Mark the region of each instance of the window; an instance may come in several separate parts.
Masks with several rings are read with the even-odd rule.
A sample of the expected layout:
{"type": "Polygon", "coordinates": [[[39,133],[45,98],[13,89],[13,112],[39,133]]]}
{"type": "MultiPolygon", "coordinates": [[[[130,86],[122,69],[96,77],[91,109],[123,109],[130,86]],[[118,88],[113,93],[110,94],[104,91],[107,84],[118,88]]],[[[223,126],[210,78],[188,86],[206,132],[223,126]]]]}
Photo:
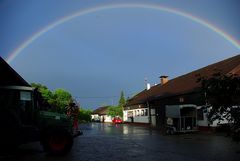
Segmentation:
{"type": "Polygon", "coordinates": [[[148,109],[145,109],[145,114],[143,115],[148,116],[148,109]]]}
{"type": "Polygon", "coordinates": [[[141,116],[144,116],[144,110],[141,110],[141,116]]]}
{"type": "Polygon", "coordinates": [[[25,125],[29,125],[32,124],[33,106],[32,97],[32,93],[28,91],[24,91],[7,89],[1,89],[0,92],[0,108],[3,108],[7,110],[8,111],[12,111],[10,112],[15,114],[14,115],[21,123],[25,125]]]}
{"type": "Polygon", "coordinates": [[[127,113],[127,117],[133,117],[133,111],[128,111],[127,113]]]}
{"type": "Polygon", "coordinates": [[[20,91],[20,100],[23,101],[31,101],[32,97],[31,99],[31,92],[27,91],[20,91]]]}
{"type": "Polygon", "coordinates": [[[141,115],[140,114],[140,111],[139,110],[135,111],[137,112],[137,116],[141,115]]]}

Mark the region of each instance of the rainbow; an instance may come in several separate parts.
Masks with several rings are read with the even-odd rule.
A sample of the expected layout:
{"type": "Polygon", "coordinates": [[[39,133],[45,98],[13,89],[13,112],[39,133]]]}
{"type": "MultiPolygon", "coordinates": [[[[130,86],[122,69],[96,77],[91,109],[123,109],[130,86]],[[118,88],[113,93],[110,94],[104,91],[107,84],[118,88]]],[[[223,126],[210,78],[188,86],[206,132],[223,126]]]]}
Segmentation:
{"type": "Polygon", "coordinates": [[[128,4],[114,4],[99,6],[82,10],[79,11],[75,13],[64,17],[50,24],[46,27],[35,33],[9,54],[9,58],[8,56],[7,61],[9,63],[16,57],[28,46],[41,36],[46,33],[52,29],[77,17],[96,12],[110,9],[129,8],[139,8],[157,10],[159,11],[171,13],[176,15],[181,16],[201,25],[202,25],[219,35],[229,42],[237,48],[240,49],[240,43],[228,34],[217,27],[211,24],[207,21],[199,18],[188,13],[178,10],[174,8],[170,8],[165,6],[160,5],[140,4],[132,4],[126,3],[128,4]]]}

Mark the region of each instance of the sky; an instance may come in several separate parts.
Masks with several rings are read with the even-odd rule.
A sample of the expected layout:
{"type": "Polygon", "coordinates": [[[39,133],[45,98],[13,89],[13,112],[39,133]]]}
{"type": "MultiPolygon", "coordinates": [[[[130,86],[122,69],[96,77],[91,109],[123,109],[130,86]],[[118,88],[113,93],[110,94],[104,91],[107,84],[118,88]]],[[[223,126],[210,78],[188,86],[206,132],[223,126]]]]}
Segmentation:
{"type": "Polygon", "coordinates": [[[104,105],[113,105],[117,104],[122,90],[126,97],[132,97],[145,88],[145,80],[152,85],[159,83],[159,76],[166,75],[171,79],[216,62],[233,56],[240,53],[240,2],[236,0],[167,0],[124,0],[120,1],[112,0],[93,0],[89,1],[81,0],[24,0],[20,1],[8,0],[0,0],[0,55],[28,82],[42,83],[52,90],[63,88],[70,92],[80,103],[82,107],[94,109],[104,105]],[[224,33],[227,38],[219,33],[224,33]]]}

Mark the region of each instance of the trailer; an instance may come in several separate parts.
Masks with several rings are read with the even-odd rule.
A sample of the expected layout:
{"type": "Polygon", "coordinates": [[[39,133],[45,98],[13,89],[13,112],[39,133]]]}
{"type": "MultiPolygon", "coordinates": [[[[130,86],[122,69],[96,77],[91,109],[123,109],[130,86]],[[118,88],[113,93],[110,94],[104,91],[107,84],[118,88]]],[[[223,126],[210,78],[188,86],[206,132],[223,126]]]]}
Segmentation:
{"type": "Polygon", "coordinates": [[[197,131],[197,109],[196,105],[188,104],[184,104],[186,105],[167,105],[165,106],[166,126],[166,134],[185,133],[189,132],[193,132],[197,131]]]}

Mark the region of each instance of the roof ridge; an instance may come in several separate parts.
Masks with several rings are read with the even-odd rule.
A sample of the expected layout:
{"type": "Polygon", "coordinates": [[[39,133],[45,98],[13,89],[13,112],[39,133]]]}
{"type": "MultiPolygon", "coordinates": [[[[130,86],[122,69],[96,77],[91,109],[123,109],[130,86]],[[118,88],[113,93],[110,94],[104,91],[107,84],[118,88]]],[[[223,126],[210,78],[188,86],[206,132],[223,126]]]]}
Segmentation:
{"type": "Polygon", "coordinates": [[[14,69],[0,56],[0,63],[4,63],[2,64],[8,69],[9,69],[12,74],[16,76],[17,80],[18,78],[20,82],[21,81],[22,84],[24,84],[24,86],[28,86],[31,87],[31,86],[18,72],[14,69]]]}
{"type": "Polygon", "coordinates": [[[222,70],[223,74],[226,74],[232,72],[240,72],[240,56],[239,54],[232,57],[211,64],[201,68],[185,74],[174,78],[170,80],[166,83],[162,85],[158,84],[152,87],[148,90],[144,90],[140,92],[130,99],[129,99],[127,104],[129,105],[133,105],[143,101],[147,99],[147,97],[151,97],[159,93],[161,96],[162,92],[173,92],[172,89],[176,92],[184,92],[189,91],[194,89],[198,86],[196,82],[198,74],[200,76],[211,76],[215,71],[216,69],[216,73],[219,69],[220,73],[222,70]],[[188,85],[185,84],[188,83],[188,85]],[[161,92],[159,90],[163,91],[161,92]]]}
{"type": "MultiPolygon", "coordinates": [[[[234,60],[239,57],[240,59],[240,54],[236,55],[227,59],[222,60],[218,62],[213,63],[209,65],[205,66],[201,68],[190,72],[176,77],[170,80],[169,81],[169,82],[178,78],[185,77],[187,75],[189,75],[202,70],[207,69],[212,66],[223,63],[224,62],[226,62],[234,60]]],[[[238,67],[240,67],[240,63],[238,66],[233,68],[233,70],[238,67]]],[[[229,72],[230,74],[230,71],[229,72]]]]}

